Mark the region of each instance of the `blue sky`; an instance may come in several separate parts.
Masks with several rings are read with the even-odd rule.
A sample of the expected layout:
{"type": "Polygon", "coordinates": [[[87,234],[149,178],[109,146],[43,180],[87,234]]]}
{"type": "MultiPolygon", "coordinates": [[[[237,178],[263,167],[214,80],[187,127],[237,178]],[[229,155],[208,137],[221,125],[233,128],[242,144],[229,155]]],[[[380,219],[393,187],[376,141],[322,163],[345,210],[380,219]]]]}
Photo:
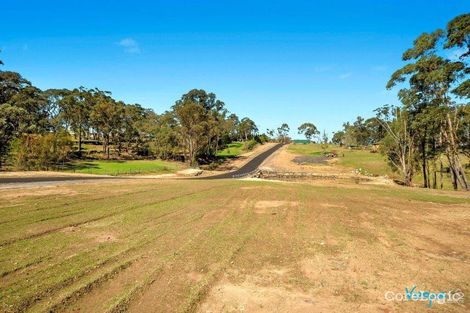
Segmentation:
{"type": "Polygon", "coordinates": [[[372,116],[375,108],[385,103],[396,104],[396,91],[386,91],[385,85],[391,73],[402,65],[400,58],[402,53],[420,33],[444,27],[449,20],[459,14],[470,12],[470,1],[459,0],[447,1],[434,0],[422,1],[383,0],[367,1],[243,1],[110,1],[32,1],[2,0],[0,24],[0,57],[5,63],[4,69],[19,71],[41,89],[54,88],[95,87],[112,92],[115,98],[153,108],[158,113],[165,111],[184,93],[193,88],[202,88],[213,92],[227,104],[228,109],[241,117],[248,116],[254,119],[262,132],[286,122],[290,125],[292,135],[297,138],[296,129],[303,122],[313,122],[328,133],[340,129],[343,122],[354,120],[357,115],[372,116]]]}

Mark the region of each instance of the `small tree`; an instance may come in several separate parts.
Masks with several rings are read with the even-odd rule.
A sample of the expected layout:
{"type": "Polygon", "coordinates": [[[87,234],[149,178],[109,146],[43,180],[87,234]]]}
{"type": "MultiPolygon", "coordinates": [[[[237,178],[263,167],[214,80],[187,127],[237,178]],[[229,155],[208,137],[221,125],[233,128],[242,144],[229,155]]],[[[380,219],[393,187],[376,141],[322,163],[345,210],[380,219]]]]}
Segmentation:
{"type": "Polygon", "coordinates": [[[344,143],[344,137],[345,135],[344,131],[336,131],[338,132],[334,132],[332,139],[332,143],[337,145],[342,146],[344,143]]]}
{"type": "Polygon", "coordinates": [[[321,143],[321,147],[324,153],[326,153],[326,151],[328,148],[329,147],[328,142],[329,140],[325,130],[324,129],[322,136],[321,143]]]}
{"type": "Polygon", "coordinates": [[[67,159],[69,154],[72,149],[72,142],[67,133],[63,132],[59,132],[57,133],[48,133],[43,135],[37,134],[23,134],[20,138],[15,141],[13,151],[15,165],[18,169],[31,170],[47,170],[54,168],[67,159]]]}
{"type": "Polygon", "coordinates": [[[288,135],[290,130],[290,129],[287,123],[283,123],[277,130],[278,134],[278,138],[280,142],[285,143],[287,143],[289,139],[288,135]]]}
{"type": "Polygon", "coordinates": [[[303,123],[298,129],[298,133],[300,134],[304,134],[305,138],[310,142],[311,142],[312,138],[320,134],[320,133],[317,128],[313,123],[303,123]]]}
{"type": "Polygon", "coordinates": [[[415,154],[416,150],[415,145],[415,139],[416,135],[411,126],[410,116],[408,112],[399,108],[385,106],[377,110],[377,119],[379,123],[381,123],[386,130],[387,134],[382,141],[381,148],[381,152],[388,157],[387,158],[393,169],[399,171],[403,177],[403,181],[406,186],[411,186],[416,164],[415,160],[416,158],[415,154]]]}

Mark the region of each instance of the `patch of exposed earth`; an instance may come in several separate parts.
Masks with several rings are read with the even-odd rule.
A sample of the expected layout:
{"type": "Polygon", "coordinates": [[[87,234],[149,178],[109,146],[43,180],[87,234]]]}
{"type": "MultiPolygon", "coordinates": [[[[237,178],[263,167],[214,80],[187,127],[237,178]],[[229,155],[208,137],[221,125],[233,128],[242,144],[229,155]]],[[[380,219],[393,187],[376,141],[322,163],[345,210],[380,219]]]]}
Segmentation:
{"type": "Polygon", "coordinates": [[[324,156],[302,156],[296,155],[288,151],[288,145],[285,145],[266,159],[264,163],[260,166],[260,170],[269,172],[290,173],[304,173],[315,176],[319,176],[311,180],[313,184],[338,184],[342,181],[348,184],[355,183],[381,185],[394,185],[393,181],[385,177],[373,177],[365,176],[355,173],[348,168],[342,167],[336,164],[337,159],[324,156]],[[328,178],[330,177],[335,178],[333,182],[328,178]],[[321,179],[322,176],[326,179],[321,179]]]}

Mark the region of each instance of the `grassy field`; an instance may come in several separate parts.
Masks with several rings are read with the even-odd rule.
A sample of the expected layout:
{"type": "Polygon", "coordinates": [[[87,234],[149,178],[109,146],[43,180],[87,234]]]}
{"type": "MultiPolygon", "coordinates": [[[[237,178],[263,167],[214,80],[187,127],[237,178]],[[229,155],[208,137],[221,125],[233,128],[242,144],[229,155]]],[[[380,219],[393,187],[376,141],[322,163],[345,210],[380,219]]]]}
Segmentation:
{"type": "MultiPolygon", "coordinates": [[[[371,153],[370,150],[356,150],[334,145],[328,145],[327,152],[336,151],[338,155],[338,164],[353,169],[361,169],[374,175],[388,175],[393,177],[396,174],[392,172],[387,163],[385,157],[378,153],[371,153]]],[[[289,151],[295,154],[317,156],[323,154],[324,150],[322,149],[320,144],[294,144],[289,146],[289,151]]]]}
{"type": "Polygon", "coordinates": [[[219,152],[217,154],[218,157],[227,158],[231,158],[236,157],[245,152],[243,149],[243,142],[235,142],[228,144],[228,146],[226,148],[219,152]]]}
{"type": "MultiPolygon", "coordinates": [[[[467,194],[395,187],[355,185],[347,186],[314,186],[306,184],[245,181],[167,181],[117,180],[112,182],[79,184],[0,191],[0,312],[11,312],[321,312],[422,312],[428,309],[426,303],[390,302],[384,299],[385,291],[402,292],[416,284],[420,290],[442,291],[459,289],[470,295],[470,198],[467,194]]],[[[463,304],[434,304],[433,311],[446,312],[469,312],[470,301],[463,304]]]]}
{"type": "Polygon", "coordinates": [[[181,165],[175,162],[171,162],[159,160],[125,160],[121,161],[113,160],[108,161],[104,160],[85,160],[81,161],[76,161],[69,163],[64,170],[71,172],[91,174],[112,175],[147,174],[151,173],[156,174],[174,173],[181,168],[181,165]]]}
{"type": "MultiPolygon", "coordinates": [[[[337,165],[353,169],[360,169],[362,174],[369,174],[381,176],[387,175],[389,177],[395,179],[401,179],[401,178],[398,172],[393,172],[384,156],[379,153],[371,153],[370,150],[350,149],[333,145],[329,145],[326,151],[336,151],[338,155],[337,165]]],[[[291,144],[288,149],[288,151],[295,154],[317,156],[322,155],[324,151],[319,144],[291,144]]],[[[450,173],[444,173],[444,189],[451,190],[452,188],[450,173]]],[[[418,172],[414,177],[413,182],[418,185],[421,185],[423,179],[421,173],[418,172]]],[[[462,160],[465,164],[469,162],[465,156],[462,156],[462,160]]],[[[465,171],[470,178],[470,168],[465,171]]],[[[446,166],[446,162],[444,159],[444,166],[446,166]]]]}

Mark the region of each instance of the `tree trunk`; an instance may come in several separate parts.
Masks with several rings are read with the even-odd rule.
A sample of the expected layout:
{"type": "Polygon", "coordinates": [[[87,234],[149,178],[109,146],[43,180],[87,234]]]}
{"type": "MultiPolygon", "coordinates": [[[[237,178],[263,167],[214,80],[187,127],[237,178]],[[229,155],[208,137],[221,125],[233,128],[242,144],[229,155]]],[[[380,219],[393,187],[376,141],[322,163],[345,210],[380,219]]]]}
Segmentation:
{"type": "Polygon", "coordinates": [[[421,139],[422,158],[422,166],[423,178],[424,188],[428,188],[429,187],[428,183],[428,179],[426,163],[426,137],[423,137],[422,141],[421,139]]]}
{"type": "Polygon", "coordinates": [[[441,159],[440,162],[440,189],[443,189],[443,164],[441,159]]]}
{"type": "Polygon", "coordinates": [[[78,155],[81,156],[82,146],[82,129],[80,126],[78,129],[78,155]]]}
{"type": "Polygon", "coordinates": [[[470,187],[466,178],[466,175],[460,163],[458,152],[457,142],[456,137],[456,133],[453,126],[452,120],[449,113],[447,113],[447,118],[448,134],[445,130],[443,133],[446,140],[448,144],[446,150],[449,163],[453,175],[453,181],[454,189],[457,190],[459,183],[463,189],[469,191],[470,187]]]}

